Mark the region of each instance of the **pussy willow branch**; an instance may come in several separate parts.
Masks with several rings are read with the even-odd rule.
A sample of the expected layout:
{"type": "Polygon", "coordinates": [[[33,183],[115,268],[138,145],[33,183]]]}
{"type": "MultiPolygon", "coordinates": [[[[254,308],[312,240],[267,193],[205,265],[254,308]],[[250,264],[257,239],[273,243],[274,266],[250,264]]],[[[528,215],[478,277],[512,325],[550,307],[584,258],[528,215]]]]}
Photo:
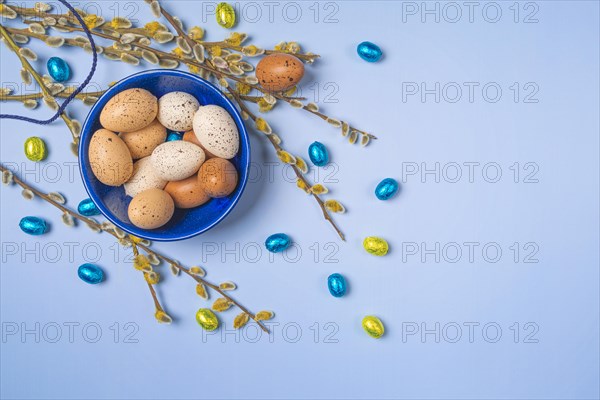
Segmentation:
{"type": "MultiPolygon", "coordinates": [[[[173,17],[161,6],[161,13],[178,33],[178,36],[187,41],[190,48],[193,48],[196,44],[186,33],[173,17]]],[[[317,201],[323,212],[324,217],[334,228],[342,240],[345,240],[344,235],[337,225],[336,225],[319,196],[313,193],[312,195],[317,201]]],[[[254,122],[258,118],[248,109],[236,91],[227,86],[227,90],[237,102],[241,109],[247,113],[254,122]]],[[[307,181],[299,169],[296,165],[292,165],[297,177],[303,181],[308,187],[312,186],[307,181]]],[[[273,146],[276,152],[283,150],[281,146],[270,137],[267,135],[269,141],[273,146]]],[[[219,79],[223,78],[223,76],[228,75],[221,71],[214,70],[210,68],[212,73],[219,79]]]]}
{"type": "MultiPolygon", "coordinates": [[[[38,100],[44,98],[44,93],[40,92],[36,93],[22,95],[0,95],[0,101],[15,101],[38,100]]],[[[100,97],[106,91],[95,91],[93,92],[84,92],[80,93],[75,97],[79,100],[83,100],[87,97],[100,97]]],[[[54,95],[54,97],[65,98],[69,97],[70,93],[65,93],[64,91],[58,93],[54,95]]]]}
{"type": "MultiPolygon", "coordinates": [[[[225,73],[215,68],[209,60],[210,66],[198,63],[194,61],[182,58],[171,53],[162,52],[151,47],[139,44],[134,45],[149,51],[153,51],[162,58],[168,58],[196,66],[207,70],[211,73],[218,79],[223,78],[225,73]]],[[[317,195],[313,193],[312,195],[319,205],[323,213],[324,218],[331,224],[341,239],[345,241],[345,236],[341,230],[336,224],[330,214],[325,207],[322,199],[317,195]]],[[[168,15],[167,20],[171,23],[181,39],[192,41],[191,46],[195,45],[192,39],[182,30],[169,13],[162,9],[163,14],[168,15]]],[[[233,96],[239,107],[248,113],[255,122],[257,116],[250,111],[238,93],[227,87],[227,89],[233,96]]],[[[38,34],[32,34],[27,30],[13,29],[9,28],[12,32],[31,36],[39,39],[44,40],[44,35],[38,34]]],[[[291,166],[297,177],[309,186],[311,186],[296,165],[291,166]]],[[[284,150],[278,143],[274,142],[272,137],[268,137],[269,141],[276,151],[284,150]]],[[[99,33],[95,35],[111,40],[118,40],[108,35],[99,33]]],[[[327,119],[327,116],[317,112],[322,118],[327,119]]],[[[279,94],[279,99],[289,99],[279,94]]],[[[261,89],[259,85],[249,85],[261,89]]],[[[77,46],[82,46],[82,43],[76,43],[77,46]]],[[[76,30],[81,28],[70,27],[76,30]]],[[[245,83],[241,78],[240,82],[245,83]]],[[[135,54],[139,57],[141,55],[135,54]]]]}
{"type": "MultiPolygon", "coordinates": [[[[24,69],[28,71],[38,84],[44,96],[43,97],[56,104],[54,97],[45,84],[42,78],[29,62],[20,52],[20,48],[14,41],[12,37],[0,23],[0,34],[8,48],[16,54],[20,61],[24,69]]],[[[78,138],[72,128],[73,123],[70,117],[63,111],[60,116],[67,125],[75,142],[78,138]]]]}
{"type": "MultiPolygon", "coordinates": [[[[153,299],[156,311],[159,311],[164,313],[164,309],[161,305],[155,290],[152,284],[145,279],[151,295],[153,299]]],[[[137,257],[139,254],[138,247],[137,249],[137,244],[132,241],[130,241],[131,244],[134,257],[137,257]]],[[[143,276],[145,277],[146,272],[142,272],[143,276]]]]}
{"type": "MultiPolygon", "coordinates": [[[[259,85],[247,83],[245,79],[236,76],[218,69],[212,64],[211,60],[207,58],[205,63],[201,63],[172,53],[168,53],[134,41],[131,45],[147,51],[153,52],[156,56],[162,59],[170,59],[184,64],[202,69],[214,75],[217,79],[228,78],[249,86],[265,94],[270,93],[259,85]]],[[[165,9],[161,7],[161,11],[163,15],[176,31],[178,36],[183,40],[191,47],[195,46],[196,42],[188,36],[175,19],[165,9]]],[[[334,222],[320,197],[313,193],[315,198],[323,212],[324,218],[330,222],[340,237],[344,240],[344,235],[334,222]]],[[[112,47],[104,47],[104,51],[119,55],[124,54],[128,54],[138,58],[142,58],[141,52],[134,50],[119,50],[112,47]]],[[[42,40],[46,40],[48,36],[41,34],[34,34],[26,29],[22,29],[8,28],[15,34],[20,34],[42,40]]],[[[296,100],[281,93],[273,93],[272,96],[289,103],[296,100]]],[[[329,119],[326,115],[303,105],[304,109],[326,121],[329,119]]],[[[92,31],[96,36],[113,41],[118,42],[118,38],[112,36],[104,33],[92,31]]],[[[293,166],[294,171],[298,178],[308,185],[306,179],[297,167],[293,166]]],[[[234,98],[240,107],[247,110],[242,97],[237,94],[234,98]]],[[[80,47],[84,47],[84,44],[67,38],[65,42],[70,45],[74,45],[80,47]]],[[[283,150],[281,146],[270,137],[269,140],[276,151],[283,150]]],[[[81,28],[73,26],[61,26],[69,31],[82,31],[81,28]]],[[[374,138],[376,136],[360,131],[364,135],[374,138]]],[[[257,117],[253,113],[249,113],[255,121],[257,117]]],[[[245,101],[255,102],[249,99],[245,101]]]]}
{"type": "Polygon", "coordinates": [[[209,287],[235,305],[243,312],[247,314],[259,325],[261,329],[267,333],[269,333],[268,329],[264,325],[261,321],[256,319],[256,315],[235,300],[217,285],[213,284],[198,276],[191,273],[188,268],[183,267],[175,260],[161,254],[153,251],[143,244],[138,243],[137,246],[149,254],[153,254],[161,260],[174,266],[182,272],[194,279],[197,283],[201,283],[209,287]]]}
{"type": "MultiPolygon", "coordinates": [[[[288,51],[280,50],[271,50],[265,49],[263,54],[267,55],[274,54],[290,54],[295,56],[295,57],[307,62],[312,62],[316,59],[321,57],[317,54],[311,54],[293,53],[288,51]]],[[[243,46],[236,46],[231,44],[224,41],[213,42],[197,41],[207,47],[213,46],[217,46],[226,49],[233,50],[239,52],[243,52],[243,46]]]]}
{"type": "MultiPolygon", "coordinates": [[[[174,266],[182,272],[193,278],[197,283],[201,283],[209,287],[224,297],[243,312],[247,313],[261,328],[264,331],[268,333],[268,330],[261,321],[257,320],[255,314],[251,312],[245,307],[229,295],[222,290],[218,286],[198,276],[194,275],[186,268],[180,265],[176,260],[169,258],[141,243],[134,243],[127,235],[122,239],[142,249],[148,254],[152,254],[169,264],[174,266]]],[[[104,228],[103,225],[91,218],[86,217],[71,209],[53,200],[48,194],[37,189],[26,182],[17,176],[13,174],[13,181],[22,188],[30,190],[38,197],[67,214],[80,221],[101,231],[109,234],[117,239],[121,239],[113,230],[104,228]]],[[[0,172],[11,171],[0,163],[0,172]]]]}
{"type": "MultiPolygon", "coordinates": [[[[39,11],[32,8],[22,7],[10,4],[12,9],[19,14],[25,17],[45,18],[48,17],[57,19],[60,18],[65,18],[71,23],[77,25],[79,24],[76,18],[70,14],[63,14],[39,11]]],[[[145,29],[132,27],[128,28],[115,28],[102,26],[102,28],[110,32],[125,33],[131,33],[144,36],[148,38],[152,39],[152,35],[148,35],[145,29]]],[[[305,61],[314,61],[315,59],[321,57],[317,54],[301,54],[293,53],[283,50],[265,50],[264,54],[292,54],[305,61]]],[[[236,46],[224,41],[213,42],[203,41],[196,41],[205,46],[214,46],[235,51],[242,52],[242,46],[236,46]]],[[[26,20],[23,22],[28,23],[33,20],[26,20]]]]}
{"type": "MultiPolygon", "coordinates": [[[[108,233],[118,239],[119,239],[117,235],[114,231],[105,229],[102,225],[98,223],[94,220],[86,217],[57,202],[51,198],[48,194],[41,191],[30,185],[13,174],[13,181],[24,189],[28,189],[43,200],[64,212],[75,218],[104,232],[108,233]]],[[[152,295],[156,306],[162,310],[160,303],[157,298],[155,292],[152,291],[152,295]]],[[[9,170],[0,164],[0,171],[3,172],[9,170]]],[[[131,240],[127,239],[131,244],[131,240]]]]}
{"type": "MultiPolygon", "coordinates": [[[[172,53],[168,53],[140,43],[134,42],[130,45],[152,52],[161,58],[174,60],[184,64],[193,66],[214,74],[217,70],[206,65],[183,57],[172,53]]],[[[271,92],[257,84],[250,84],[243,78],[224,71],[218,71],[220,75],[249,86],[252,88],[265,94],[269,94],[291,105],[294,100],[281,93],[275,92],[271,92]]],[[[200,44],[208,46],[227,42],[204,42],[200,40],[195,41],[184,32],[176,21],[174,17],[161,6],[161,13],[177,32],[178,36],[187,42],[192,47],[196,44],[200,44]]],[[[65,14],[54,14],[50,12],[39,12],[35,10],[16,7],[12,7],[16,12],[24,15],[41,18],[47,17],[56,18],[64,17],[73,22],[72,17],[65,14]]],[[[310,108],[304,105],[302,109],[326,121],[331,118],[321,112],[310,108]]],[[[113,41],[118,42],[120,38],[99,32],[94,29],[90,31],[96,36],[113,41]]],[[[372,139],[378,139],[375,135],[368,133],[353,126],[349,126],[349,130],[357,132],[372,139]]],[[[134,56],[139,59],[142,55],[132,50],[121,50],[117,52],[108,50],[109,53],[118,54],[126,53],[134,56]]],[[[71,26],[61,25],[61,28],[70,31],[84,32],[82,28],[75,26],[71,26]]],[[[99,28],[118,33],[124,33],[124,29],[116,29],[108,27],[104,27],[105,24],[99,28]]],[[[17,32],[25,36],[36,37],[27,33],[27,29],[17,32]]],[[[313,58],[320,57],[317,55],[309,55],[313,58]]],[[[299,54],[293,54],[297,57],[302,56],[299,54]]],[[[270,51],[271,54],[279,51],[270,51]]],[[[237,48],[241,46],[232,46],[237,48]]]]}
{"type": "MultiPolygon", "coordinates": [[[[314,193],[311,193],[319,205],[323,213],[324,218],[332,225],[341,239],[345,241],[345,237],[343,233],[332,218],[320,196],[314,193]]],[[[258,117],[251,111],[247,107],[239,98],[239,94],[235,91],[228,87],[229,93],[236,99],[242,110],[247,113],[247,114],[255,123],[258,117]]],[[[296,175],[308,188],[312,186],[310,182],[308,182],[301,170],[295,165],[290,164],[296,175]]],[[[272,135],[265,135],[276,151],[280,151],[285,150],[274,140],[272,135]]]]}

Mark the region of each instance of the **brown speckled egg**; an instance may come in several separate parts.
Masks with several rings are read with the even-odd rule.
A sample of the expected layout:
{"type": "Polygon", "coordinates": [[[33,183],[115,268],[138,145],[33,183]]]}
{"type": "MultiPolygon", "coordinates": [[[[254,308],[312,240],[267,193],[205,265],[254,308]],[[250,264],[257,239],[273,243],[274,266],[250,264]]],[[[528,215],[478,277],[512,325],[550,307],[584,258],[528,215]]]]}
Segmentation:
{"type": "Polygon", "coordinates": [[[133,175],[124,185],[126,195],[133,197],[142,192],[148,189],[154,188],[163,189],[168,182],[159,177],[152,166],[150,157],[144,157],[133,164],[133,175]]]}
{"type": "Polygon", "coordinates": [[[125,143],[114,133],[105,129],[99,129],[93,135],[90,141],[88,152],[89,160],[92,171],[98,180],[103,183],[110,186],[119,186],[124,183],[131,177],[133,170],[133,161],[129,151],[125,143]]]}
{"type": "Polygon", "coordinates": [[[192,129],[191,131],[185,132],[182,138],[182,140],[187,141],[201,147],[204,151],[206,158],[207,159],[211,158],[216,157],[216,156],[209,152],[199,141],[196,135],[192,129]]]}
{"type": "Polygon", "coordinates": [[[174,131],[186,131],[192,129],[194,115],[200,105],[197,99],[192,94],[177,91],[168,93],[161,97],[158,101],[158,120],[167,128],[174,131]]]}
{"type": "Polygon", "coordinates": [[[203,190],[212,198],[218,198],[227,196],[235,190],[238,182],[238,175],[234,165],[227,160],[220,158],[213,158],[208,160],[202,165],[198,174],[198,180],[203,190]]]}
{"type": "Polygon", "coordinates": [[[157,98],[148,91],[140,88],[133,88],[121,92],[117,94],[109,100],[102,110],[100,116],[100,122],[103,127],[114,132],[131,132],[139,130],[147,126],[155,120],[158,110],[158,103],[157,98]]]}
{"type": "Polygon", "coordinates": [[[136,226],[143,229],[156,229],[166,224],[171,218],[174,212],[174,202],[168,193],[160,189],[153,188],[144,191],[136,195],[129,204],[128,211],[128,215],[131,222],[136,226]]]}
{"type": "Polygon", "coordinates": [[[269,91],[278,92],[286,90],[298,84],[304,75],[304,65],[299,59],[292,55],[288,54],[270,54],[261,59],[256,68],[256,75],[261,86],[269,91]]]}
{"type": "Polygon", "coordinates": [[[199,182],[197,175],[195,175],[183,180],[169,182],[164,189],[172,198],[177,208],[191,208],[199,206],[205,203],[211,199],[203,190],[199,182]]]}
{"type": "Polygon", "coordinates": [[[129,149],[133,159],[140,159],[149,156],[156,147],[165,141],[167,134],[166,129],[156,118],[151,124],[139,130],[133,132],[121,133],[119,136],[125,143],[129,149]]]}
{"type": "Polygon", "coordinates": [[[200,147],[188,142],[181,140],[176,140],[163,143],[154,150],[151,156],[152,165],[158,176],[167,181],[175,181],[185,179],[195,174],[205,160],[205,155],[203,151],[200,147]]]}

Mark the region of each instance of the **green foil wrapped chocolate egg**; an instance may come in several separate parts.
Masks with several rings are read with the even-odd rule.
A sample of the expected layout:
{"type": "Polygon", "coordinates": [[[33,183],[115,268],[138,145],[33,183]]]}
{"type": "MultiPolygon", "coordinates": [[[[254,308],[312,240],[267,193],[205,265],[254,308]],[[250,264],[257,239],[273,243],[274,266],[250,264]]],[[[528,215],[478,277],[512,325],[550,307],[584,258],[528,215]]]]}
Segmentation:
{"type": "Polygon", "coordinates": [[[46,158],[47,154],[47,149],[45,143],[41,138],[37,137],[29,137],[25,142],[24,147],[24,151],[27,158],[32,161],[37,162],[41,161],[46,158]]]}
{"type": "Polygon", "coordinates": [[[383,336],[385,331],[384,325],[379,318],[375,316],[370,315],[364,317],[362,321],[362,326],[366,333],[370,336],[377,339],[383,336]]]}
{"type": "Polygon", "coordinates": [[[218,319],[214,313],[209,309],[205,308],[202,308],[197,311],[196,315],[196,319],[198,323],[204,330],[209,331],[213,331],[217,329],[219,325],[218,319]]]}
{"type": "Polygon", "coordinates": [[[371,236],[365,238],[363,242],[363,246],[366,251],[371,254],[377,256],[383,256],[387,254],[389,249],[389,246],[386,240],[379,237],[371,236]]]}
{"type": "Polygon", "coordinates": [[[218,24],[223,27],[228,29],[233,27],[236,21],[236,17],[234,8],[229,4],[225,2],[222,2],[217,5],[216,12],[216,19],[218,24]]]}

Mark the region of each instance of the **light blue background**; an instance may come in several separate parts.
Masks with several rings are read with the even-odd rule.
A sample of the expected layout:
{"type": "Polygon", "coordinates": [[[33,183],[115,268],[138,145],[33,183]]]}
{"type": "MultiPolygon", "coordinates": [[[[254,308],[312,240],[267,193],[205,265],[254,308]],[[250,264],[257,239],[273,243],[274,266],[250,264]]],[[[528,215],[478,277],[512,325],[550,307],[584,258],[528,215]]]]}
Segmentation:
{"type": "MultiPolygon", "coordinates": [[[[315,23],[314,2],[297,2],[303,14],[296,24],[284,20],[280,2],[270,22],[267,5],[259,2],[263,14],[254,23],[250,8],[236,30],[250,33],[255,43],[268,47],[282,40],[298,40],[304,48],[323,56],[305,75],[303,94],[321,103],[322,109],[380,137],[366,149],[344,143],[338,132],[314,117],[281,104],[267,117],[290,151],[303,154],[314,139],[327,145],[337,167],[318,176],[346,206],[349,213],[334,217],[347,235],[347,243],[340,242],[313,201],[301,194],[279,165],[268,167],[276,158],[263,138],[252,135],[252,154],[259,176],[250,183],[238,207],[221,225],[200,237],[180,243],[155,244],[156,248],[188,265],[204,264],[212,281],[234,280],[239,286],[234,296],[252,310],[269,309],[276,311],[272,337],[263,336],[253,343],[256,331],[251,325],[237,337],[229,331],[204,337],[193,316],[204,303],[195,293],[193,282],[185,277],[173,278],[163,266],[165,281],[157,289],[161,300],[176,322],[171,327],[156,324],[147,286],[109,236],[63,226],[58,212],[45,203],[24,201],[15,187],[1,189],[1,319],[4,336],[1,345],[1,398],[599,398],[599,278],[598,3],[593,1],[539,1],[536,23],[522,23],[525,15],[535,10],[520,3],[519,23],[513,22],[512,2],[498,3],[503,13],[498,23],[487,22],[480,12],[487,3],[479,3],[472,24],[466,14],[456,24],[402,12],[416,3],[359,1],[320,3],[315,23]],[[456,103],[413,96],[402,102],[403,82],[447,83],[496,82],[504,92],[496,104],[484,100],[478,90],[472,103],[465,97],[456,103]],[[480,162],[472,183],[465,167],[458,183],[428,175],[407,175],[399,196],[384,204],[371,194],[378,180],[390,176],[402,180],[402,172],[414,165],[432,167],[437,163],[450,175],[452,163],[480,162]],[[456,263],[404,254],[408,242],[433,248],[436,244],[479,242],[473,263],[465,252],[456,263]],[[301,252],[273,256],[255,253],[268,234],[280,231],[290,233],[301,252]],[[97,256],[109,279],[97,288],[84,285],[76,276],[76,266],[97,256]],[[53,225],[50,233],[40,238],[27,237],[16,228],[23,215],[45,216],[53,225]],[[361,240],[370,234],[388,238],[392,251],[386,258],[375,258],[362,251],[361,240]],[[355,45],[366,39],[381,45],[386,58],[378,64],[364,63],[355,53],[355,45]],[[362,316],[375,313],[386,323],[386,337],[377,341],[366,336],[359,325],[362,316]],[[347,297],[337,300],[327,293],[326,277],[335,271],[345,274],[352,289],[347,297]],[[512,83],[537,83],[536,103],[513,102],[512,83]],[[514,262],[511,244],[536,243],[538,263],[524,263],[525,249],[514,262]],[[498,183],[488,183],[481,174],[481,165],[497,162],[503,173],[498,183]],[[503,254],[497,263],[486,262],[480,251],[485,243],[497,243],[503,254]],[[402,335],[413,323],[431,330],[439,322],[441,336],[402,335]],[[499,324],[503,336],[495,343],[486,342],[481,329],[487,323],[499,324]],[[537,164],[536,183],[524,183],[525,164],[537,164]],[[102,335],[97,343],[86,342],[96,334],[92,327],[84,337],[81,327],[91,323],[101,327],[102,335]],[[124,343],[127,322],[137,325],[136,343],[124,343]],[[524,343],[527,322],[539,327],[534,343],[524,343]],[[451,344],[454,322],[463,327],[462,338],[451,344]],[[472,343],[464,323],[478,323],[472,343]],[[54,323],[63,328],[57,344],[49,341],[55,336],[54,323]],[[34,334],[20,335],[23,328],[35,331],[38,322],[39,344],[34,334]],[[520,162],[519,183],[509,167],[520,162]],[[77,322],[71,344],[66,325],[77,322]],[[510,326],[520,323],[517,344],[510,326]],[[325,17],[335,10],[335,23],[324,23],[325,17]],[[119,323],[118,343],[110,326],[119,323]],[[19,334],[7,334],[17,325],[19,334]]],[[[60,122],[47,128],[3,119],[0,152],[2,163],[13,163],[43,190],[60,190],[74,207],[86,195],[68,147],[70,134],[60,122]],[[22,153],[23,140],[32,135],[43,137],[50,149],[48,161],[34,166],[22,153]],[[52,182],[58,166],[59,180],[52,182]]],[[[218,40],[228,33],[204,15],[199,1],[167,1],[165,6],[187,24],[205,26],[208,40],[218,40]]],[[[141,69],[102,59],[93,81],[102,86],[141,69]]],[[[91,58],[76,48],[59,52],[73,66],[75,80],[83,80],[91,58]]],[[[19,82],[17,58],[1,45],[1,82],[19,82]]],[[[105,15],[133,10],[113,1],[101,3],[105,15]]],[[[40,56],[37,67],[57,51],[31,43],[40,56]]],[[[3,113],[30,113],[19,104],[1,104],[3,113]]],[[[88,108],[79,103],[69,108],[82,121],[88,108]]],[[[138,20],[149,20],[148,8],[139,0],[138,20]]],[[[228,311],[222,318],[230,331],[235,311],[228,311]]],[[[42,106],[30,115],[49,116],[50,111],[42,106]]]]}

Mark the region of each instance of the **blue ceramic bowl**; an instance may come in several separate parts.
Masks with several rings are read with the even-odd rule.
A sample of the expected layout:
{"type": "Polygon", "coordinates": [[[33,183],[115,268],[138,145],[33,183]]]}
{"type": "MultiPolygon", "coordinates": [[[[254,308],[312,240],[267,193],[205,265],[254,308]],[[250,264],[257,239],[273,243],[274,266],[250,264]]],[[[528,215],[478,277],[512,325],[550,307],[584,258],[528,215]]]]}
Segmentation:
{"type": "Polygon", "coordinates": [[[234,207],[241,196],[247,182],[250,160],[250,148],[248,135],[241,117],[233,104],[214,85],[192,74],[174,70],[150,70],[129,76],[111,87],[93,106],[82,128],[79,151],[80,171],[84,185],[90,197],[105,217],[121,229],[138,237],[156,241],[174,241],[189,238],[207,231],[224,219],[234,207]],[[88,154],[89,145],[93,133],[100,128],[99,116],[106,103],[116,94],[129,88],[142,88],[148,90],[157,97],[173,91],[187,92],[195,96],[202,106],[211,104],[220,106],[227,110],[236,123],[240,138],[240,145],[238,153],[231,161],[238,171],[239,181],[236,190],[228,197],[211,200],[202,206],[191,209],[176,209],[172,218],[165,226],[151,230],[144,230],[133,225],[128,218],[127,211],[131,198],[125,195],[123,186],[115,187],[104,185],[92,174],[88,154]]]}

